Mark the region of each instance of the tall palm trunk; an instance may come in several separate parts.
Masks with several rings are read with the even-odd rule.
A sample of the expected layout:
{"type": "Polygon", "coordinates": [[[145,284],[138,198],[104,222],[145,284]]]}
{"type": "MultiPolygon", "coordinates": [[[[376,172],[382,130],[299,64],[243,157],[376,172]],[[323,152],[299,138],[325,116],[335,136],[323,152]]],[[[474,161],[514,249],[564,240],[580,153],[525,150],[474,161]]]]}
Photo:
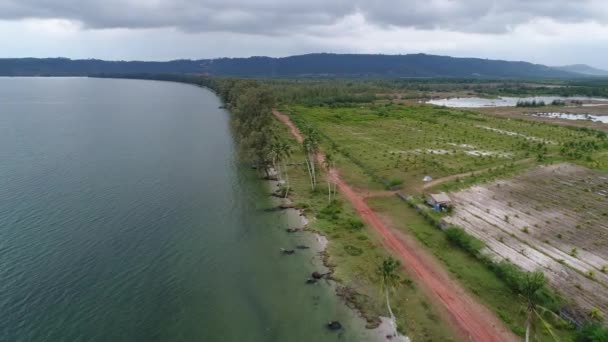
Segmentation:
{"type": "Polygon", "coordinates": [[[277,164],[276,162],[276,158],[273,158],[272,161],[272,166],[275,173],[276,178],[277,176],[277,181],[281,181],[280,169],[279,169],[277,164]]]}
{"type": "Polygon", "coordinates": [[[290,185],[288,173],[287,169],[287,165],[285,161],[283,161],[283,168],[285,175],[285,180],[286,188],[284,198],[286,198],[288,197],[288,193],[290,189],[290,185]]]}
{"type": "Polygon", "coordinates": [[[327,178],[328,192],[328,202],[331,203],[331,196],[332,192],[331,183],[329,177],[327,178]]]}
{"type": "Polygon", "coordinates": [[[333,193],[334,199],[336,198],[337,194],[337,183],[335,182],[333,182],[333,193]]]}
{"type": "Polygon", "coordinates": [[[313,191],[317,183],[316,178],[315,166],[314,157],[314,153],[313,155],[309,155],[310,164],[312,173],[313,185],[313,191]]]}
{"type": "Polygon", "coordinates": [[[307,155],[306,160],[306,164],[309,175],[310,180],[311,184],[311,189],[314,190],[314,184],[313,175],[311,169],[309,159],[307,155]]]}
{"type": "Polygon", "coordinates": [[[393,325],[394,332],[393,330],[394,337],[398,335],[395,317],[393,313],[390,305],[389,296],[389,291],[387,287],[385,291],[387,307],[390,315],[391,324],[393,325]]]}
{"type": "Polygon", "coordinates": [[[525,342],[529,342],[530,333],[532,313],[528,310],[526,322],[525,341],[525,342]]]}

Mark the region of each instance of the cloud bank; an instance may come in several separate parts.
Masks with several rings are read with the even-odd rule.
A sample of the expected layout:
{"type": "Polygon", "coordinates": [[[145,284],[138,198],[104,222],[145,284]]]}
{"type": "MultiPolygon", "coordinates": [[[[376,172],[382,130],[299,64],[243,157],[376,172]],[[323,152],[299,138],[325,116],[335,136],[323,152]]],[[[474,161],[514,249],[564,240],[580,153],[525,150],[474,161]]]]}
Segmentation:
{"type": "Polygon", "coordinates": [[[317,0],[297,1],[265,0],[250,1],[244,0],[105,0],[5,0],[0,2],[0,19],[13,20],[33,18],[42,19],[65,19],[77,21],[87,28],[99,29],[129,28],[134,29],[171,27],[190,32],[218,31],[239,33],[280,34],[313,26],[330,26],[349,16],[361,15],[368,23],[382,27],[448,30],[458,32],[489,33],[505,33],[513,30],[516,26],[544,18],[566,23],[596,22],[608,23],[608,7],[603,0],[444,0],[400,0],[396,1],[380,0],[375,1],[317,0]]]}
{"type": "Polygon", "coordinates": [[[164,60],[178,58],[197,58],[262,55],[281,56],[314,52],[382,53],[428,53],[500,59],[523,60],[551,65],[585,63],[608,69],[608,5],[602,0],[380,0],[373,1],[353,0],[58,0],[0,0],[0,57],[37,56],[61,56],[85,58],[164,60]]]}

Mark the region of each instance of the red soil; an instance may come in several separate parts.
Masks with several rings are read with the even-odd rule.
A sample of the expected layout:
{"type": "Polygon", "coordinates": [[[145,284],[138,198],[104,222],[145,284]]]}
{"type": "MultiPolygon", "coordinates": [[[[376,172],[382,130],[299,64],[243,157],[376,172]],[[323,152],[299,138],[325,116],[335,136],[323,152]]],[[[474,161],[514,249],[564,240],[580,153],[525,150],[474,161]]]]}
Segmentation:
{"type": "MultiPolygon", "coordinates": [[[[485,342],[517,341],[518,339],[490,310],[478,302],[456,283],[452,281],[446,281],[443,270],[437,269],[438,265],[421,256],[425,252],[420,250],[413,250],[411,244],[405,244],[380,218],[367,204],[364,197],[352,189],[340,176],[337,170],[331,169],[329,173],[330,180],[334,181],[344,197],[349,200],[362,219],[380,235],[384,244],[388,248],[399,258],[405,269],[421,287],[425,288],[432,299],[441,304],[447,313],[451,322],[465,340],[485,342]]],[[[301,143],[303,138],[296,126],[292,123],[288,116],[273,109],[273,114],[290,129],[292,135],[301,143]]],[[[315,156],[319,164],[323,166],[324,154],[320,152],[315,156]]]]}

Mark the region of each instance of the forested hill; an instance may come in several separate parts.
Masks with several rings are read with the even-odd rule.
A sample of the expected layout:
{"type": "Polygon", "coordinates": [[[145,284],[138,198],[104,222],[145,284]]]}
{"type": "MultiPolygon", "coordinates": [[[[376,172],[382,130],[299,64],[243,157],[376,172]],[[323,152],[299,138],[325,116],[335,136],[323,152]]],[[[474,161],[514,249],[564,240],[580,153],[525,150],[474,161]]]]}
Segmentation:
{"type": "Polygon", "coordinates": [[[579,77],[583,75],[538,64],[473,58],[458,58],[443,56],[420,54],[398,55],[334,54],[309,54],[280,58],[262,57],[209,59],[201,60],[178,60],[163,62],[84,60],[74,60],[63,58],[52,58],[38,59],[34,58],[0,59],[0,76],[82,76],[105,73],[173,73],[204,74],[216,76],[267,77],[457,77],[542,78],[579,77]]]}

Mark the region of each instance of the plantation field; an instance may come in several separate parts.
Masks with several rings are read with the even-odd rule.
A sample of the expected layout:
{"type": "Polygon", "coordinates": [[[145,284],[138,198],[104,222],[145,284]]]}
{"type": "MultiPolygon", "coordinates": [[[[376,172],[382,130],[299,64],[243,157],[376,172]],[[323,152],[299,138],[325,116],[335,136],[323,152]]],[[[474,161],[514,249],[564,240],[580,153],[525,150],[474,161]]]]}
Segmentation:
{"type": "MultiPolygon", "coordinates": [[[[336,164],[342,176],[362,193],[369,193],[371,203],[375,203],[380,188],[400,189],[407,194],[416,195],[438,191],[452,191],[456,206],[453,216],[447,219],[452,224],[465,228],[466,232],[485,243],[487,252],[495,261],[508,259],[526,271],[542,270],[552,286],[579,310],[567,313],[581,322],[591,318],[602,319],[608,311],[608,257],[607,252],[608,228],[607,185],[602,180],[608,170],[608,136],[600,131],[490,115],[463,109],[453,109],[417,104],[376,103],[342,106],[291,106],[282,108],[301,127],[311,126],[322,136],[322,150],[335,156],[336,164]],[[504,191],[492,190],[488,196],[481,196],[474,191],[486,188],[479,186],[497,179],[512,179],[503,182],[504,191]],[[422,182],[427,174],[435,180],[430,183],[422,182]],[[454,192],[472,186],[469,190],[454,192]],[[518,195],[516,189],[524,192],[518,195]]],[[[495,283],[485,281],[472,291],[489,305],[518,333],[520,324],[513,322],[514,314],[504,314],[521,306],[515,303],[511,306],[494,302],[491,295],[499,288],[495,283]]],[[[481,268],[487,267],[481,259],[446,259],[438,255],[455,276],[470,287],[473,282],[463,265],[465,260],[481,268]]],[[[425,245],[426,237],[415,230],[418,226],[404,222],[404,231],[412,234],[425,245]]],[[[401,216],[399,208],[393,206],[386,216],[394,221],[401,216]]]]}
{"type": "MultiPolygon", "coordinates": [[[[529,166],[557,158],[575,160],[581,164],[608,170],[607,139],[593,131],[573,129],[529,121],[508,119],[483,115],[475,112],[422,105],[408,105],[371,103],[338,108],[322,107],[294,106],[283,108],[300,125],[312,125],[322,134],[329,147],[338,150],[341,155],[351,160],[367,174],[389,187],[402,184],[406,192],[420,192],[423,188],[423,177],[429,175],[435,179],[470,172],[503,174],[522,164],[529,166]],[[590,142],[594,147],[578,146],[582,142],[590,142]]],[[[370,188],[363,177],[354,177],[354,185],[364,189],[370,188]]],[[[346,174],[360,172],[347,170],[346,174]]]]}
{"type": "Polygon", "coordinates": [[[542,270],[550,281],[566,299],[573,301],[584,310],[584,314],[607,317],[608,308],[608,174],[566,163],[535,168],[511,179],[501,180],[482,186],[475,186],[462,191],[450,194],[455,206],[452,214],[443,220],[461,227],[468,233],[485,243],[487,253],[499,260],[507,259],[528,271],[542,270]]]}

